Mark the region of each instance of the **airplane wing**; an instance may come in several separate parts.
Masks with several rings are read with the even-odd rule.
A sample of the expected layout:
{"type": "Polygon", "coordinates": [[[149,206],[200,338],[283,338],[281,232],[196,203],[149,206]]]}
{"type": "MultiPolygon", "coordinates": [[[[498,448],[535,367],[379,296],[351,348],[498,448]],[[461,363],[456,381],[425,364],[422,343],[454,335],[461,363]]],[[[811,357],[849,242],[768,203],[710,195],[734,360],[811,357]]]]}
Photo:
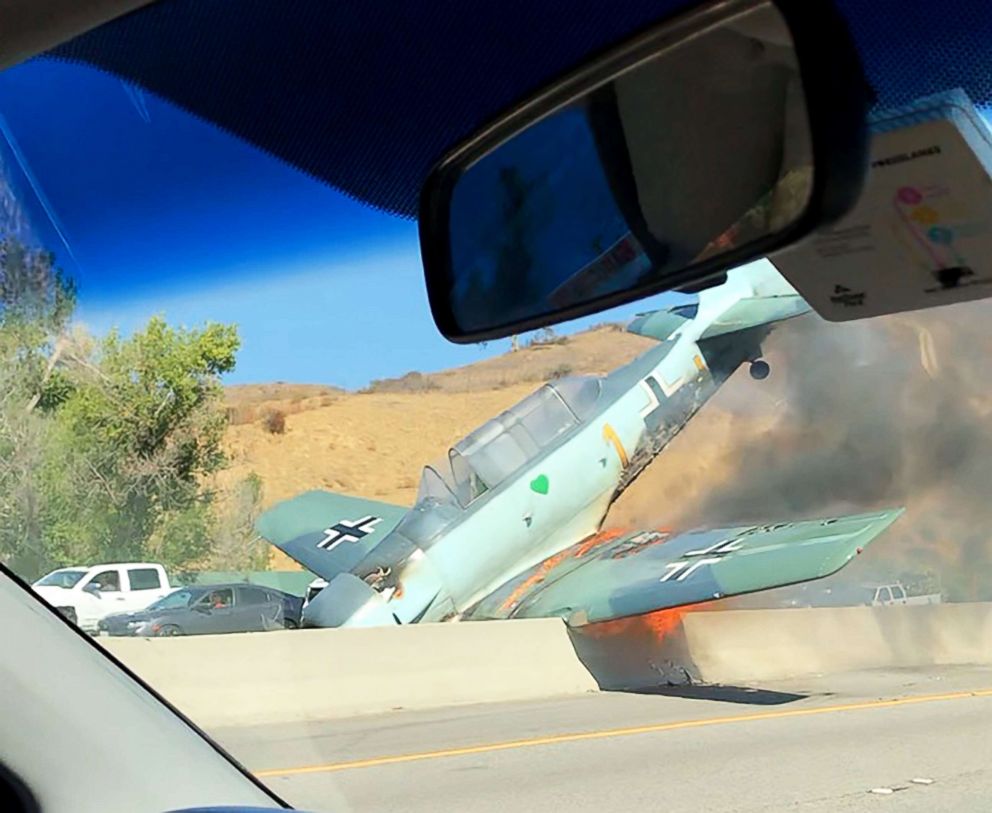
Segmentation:
{"type": "Polygon", "coordinates": [[[574,627],[821,578],[838,571],[901,515],[903,508],[853,516],[691,531],[678,534],[655,530],[630,533],[602,532],[566,550],[503,585],[465,614],[469,619],[541,617],[561,617],[574,627]]]}
{"type": "Polygon", "coordinates": [[[256,523],[258,533],[308,570],[327,580],[357,564],[377,543],[397,525],[408,509],[387,503],[321,491],[310,491],[280,503],[260,516],[256,523]]]}

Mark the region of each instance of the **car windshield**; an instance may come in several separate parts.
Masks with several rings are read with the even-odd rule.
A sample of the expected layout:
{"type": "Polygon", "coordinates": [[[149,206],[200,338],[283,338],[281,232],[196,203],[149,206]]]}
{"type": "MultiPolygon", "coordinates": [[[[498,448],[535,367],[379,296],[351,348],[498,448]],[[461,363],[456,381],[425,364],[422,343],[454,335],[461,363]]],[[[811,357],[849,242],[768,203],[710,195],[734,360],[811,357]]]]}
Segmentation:
{"type": "Polygon", "coordinates": [[[164,597],[148,605],[148,610],[157,610],[178,609],[187,607],[195,600],[202,596],[202,592],[196,592],[185,589],[181,589],[175,591],[164,597]]]}
{"type": "MultiPolygon", "coordinates": [[[[112,590],[29,592],[85,632],[294,807],[316,810],[637,810],[853,810],[906,801],[906,809],[952,809],[955,798],[992,799],[990,660],[992,649],[992,500],[992,301],[986,299],[850,322],[821,319],[790,282],[781,256],[732,269],[722,283],[695,293],[670,292],[557,326],[472,345],[446,343],[431,320],[415,222],[365,204],[132,82],[73,60],[44,57],[0,72],[0,562],[28,586],[72,588],[96,561],[113,573],[112,590]]],[[[943,226],[978,242],[992,232],[985,220],[966,218],[950,180],[938,178],[886,197],[875,236],[892,242],[906,268],[934,261],[963,263],[943,226]]],[[[859,242],[870,228],[838,226],[821,252],[877,256],[859,242]]],[[[93,718],[92,737],[109,743],[131,723],[125,715],[93,718]]],[[[71,674],[47,674],[72,706],[90,702],[71,674]]],[[[128,768],[175,775],[151,744],[128,768]]],[[[887,169],[909,172],[918,138],[887,169]]],[[[336,127],[354,113],[342,108],[313,114],[336,127]]],[[[992,271],[975,264],[972,290],[987,290],[992,271]]]]}
{"type": "Polygon", "coordinates": [[[71,588],[83,578],[87,572],[86,570],[79,570],[65,569],[55,571],[43,577],[35,583],[39,586],[52,586],[66,588],[71,588]]]}

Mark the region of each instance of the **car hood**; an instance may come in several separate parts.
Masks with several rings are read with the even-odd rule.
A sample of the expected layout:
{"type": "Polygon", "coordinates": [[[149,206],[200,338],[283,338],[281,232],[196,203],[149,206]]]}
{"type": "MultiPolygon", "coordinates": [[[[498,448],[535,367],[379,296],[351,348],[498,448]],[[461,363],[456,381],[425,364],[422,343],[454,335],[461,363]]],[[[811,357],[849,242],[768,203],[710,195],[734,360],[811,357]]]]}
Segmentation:
{"type": "Polygon", "coordinates": [[[104,618],[99,624],[100,628],[109,631],[122,631],[127,629],[129,625],[134,623],[145,624],[160,619],[166,619],[184,611],[180,608],[176,610],[161,610],[153,611],[145,610],[112,614],[104,618]]]}
{"type": "Polygon", "coordinates": [[[32,585],[32,589],[40,596],[48,602],[53,604],[61,602],[71,601],[75,594],[72,590],[57,586],[51,585],[32,585]]]}

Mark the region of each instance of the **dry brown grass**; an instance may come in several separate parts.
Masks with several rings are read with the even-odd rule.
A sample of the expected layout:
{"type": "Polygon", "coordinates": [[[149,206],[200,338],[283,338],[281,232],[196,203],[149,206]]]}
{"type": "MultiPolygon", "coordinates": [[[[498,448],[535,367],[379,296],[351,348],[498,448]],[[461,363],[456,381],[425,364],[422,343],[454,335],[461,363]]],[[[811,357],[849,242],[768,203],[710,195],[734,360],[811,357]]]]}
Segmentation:
{"type": "Polygon", "coordinates": [[[553,371],[568,366],[573,374],[604,374],[630,360],[656,343],[652,340],[624,332],[616,332],[610,325],[570,336],[566,343],[539,343],[464,367],[429,375],[442,391],[454,393],[490,390],[524,384],[536,385],[549,379],[553,371]]]}
{"type": "Polygon", "coordinates": [[[427,392],[441,389],[430,375],[425,375],[417,371],[412,371],[400,377],[384,379],[375,379],[365,388],[360,392],[365,393],[427,392]]]}
{"type": "Polygon", "coordinates": [[[271,410],[266,415],[262,422],[265,429],[271,434],[284,434],[286,429],[286,418],[285,413],[281,410],[271,410]]]}
{"type": "Polygon", "coordinates": [[[241,425],[263,420],[270,414],[278,411],[285,415],[294,414],[330,404],[345,391],[340,388],[324,385],[290,384],[283,382],[275,382],[266,384],[233,385],[226,387],[224,400],[229,423],[233,425],[241,425]]]}

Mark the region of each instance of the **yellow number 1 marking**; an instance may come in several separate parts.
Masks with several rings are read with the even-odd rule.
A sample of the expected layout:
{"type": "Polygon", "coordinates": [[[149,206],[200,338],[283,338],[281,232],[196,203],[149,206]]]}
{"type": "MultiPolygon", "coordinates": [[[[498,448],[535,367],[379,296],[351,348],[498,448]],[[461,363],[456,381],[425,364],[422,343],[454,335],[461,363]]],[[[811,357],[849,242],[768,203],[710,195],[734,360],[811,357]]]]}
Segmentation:
{"type": "Polygon", "coordinates": [[[616,451],[623,467],[628,466],[628,456],[620,439],[616,432],[609,423],[604,424],[602,435],[603,439],[611,443],[616,451]]]}

